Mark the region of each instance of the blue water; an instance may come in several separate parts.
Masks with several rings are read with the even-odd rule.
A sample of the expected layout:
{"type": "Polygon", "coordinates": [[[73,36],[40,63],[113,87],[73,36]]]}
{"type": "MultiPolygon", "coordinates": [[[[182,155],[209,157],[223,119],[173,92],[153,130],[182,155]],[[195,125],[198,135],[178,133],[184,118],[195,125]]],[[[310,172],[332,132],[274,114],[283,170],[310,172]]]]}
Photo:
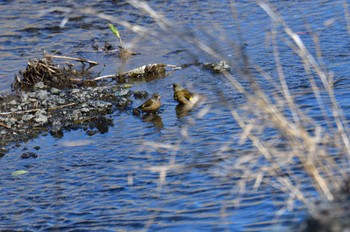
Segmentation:
{"type": "MultiPolygon", "coordinates": [[[[146,83],[135,84],[131,90],[145,90],[150,93],[159,92],[163,98],[159,117],[147,119],[136,117],[129,112],[116,112],[110,115],[114,124],[107,133],[89,136],[82,130],[65,132],[64,137],[59,140],[45,134],[34,140],[11,147],[8,153],[0,159],[0,229],[35,231],[61,230],[66,231],[132,231],[136,230],[163,231],[259,231],[288,226],[302,219],[306,212],[305,207],[296,200],[294,210],[287,209],[285,204],[289,195],[273,187],[271,183],[264,183],[257,189],[253,189],[254,182],[248,181],[244,192],[241,188],[245,170],[234,168],[238,159],[254,151],[250,144],[239,144],[240,129],[230,112],[230,108],[245,105],[245,100],[228,82],[224,76],[212,74],[198,66],[190,66],[165,78],[146,83]],[[174,82],[178,82],[205,96],[208,100],[202,105],[182,117],[177,116],[170,86],[174,82]],[[21,159],[24,148],[37,153],[37,159],[21,159]],[[27,174],[12,176],[13,171],[26,170],[27,174]],[[167,167],[164,180],[157,169],[167,167]],[[40,150],[33,150],[38,145],[40,150]]],[[[271,20],[258,5],[247,0],[237,3],[238,20],[233,17],[229,1],[150,1],[150,5],[176,24],[175,31],[182,34],[162,34],[157,38],[146,36],[136,43],[133,49],[141,53],[123,65],[116,55],[94,50],[90,47],[95,39],[102,45],[106,40],[117,46],[117,41],[107,26],[107,21],[91,15],[73,14],[63,29],[59,26],[64,16],[56,11],[39,17],[39,11],[59,6],[72,7],[92,7],[97,10],[145,27],[160,31],[150,18],[124,2],[118,1],[87,1],[62,3],[58,1],[1,1],[0,48],[1,69],[0,74],[1,92],[8,93],[15,73],[26,68],[27,59],[41,58],[44,51],[75,57],[79,56],[100,62],[94,71],[104,75],[134,68],[150,63],[185,64],[197,61],[202,62],[217,61],[184,39],[191,30],[193,37],[211,46],[234,65],[243,65],[235,50],[236,46],[246,44],[244,48],[252,64],[261,66],[273,78],[277,77],[274,57],[268,41],[268,34],[271,29],[271,20]],[[238,33],[236,22],[241,27],[238,33]]],[[[316,55],[316,48],[312,38],[313,32],[319,36],[323,62],[336,78],[343,78],[335,87],[336,96],[347,117],[349,113],[348,88],[349,58],[349,35],[347,31],[342,1],[272,1],[291,28],[299,34],[312,54],[316,55]]],[[[322,125],[324,120],[310,90],[309,80],[303,69],[302,63],[283,40],[288,40],[281,31],[279,35],[279,50],[288,85],[292,92],[297,94],[296,101],[308,114],[322,125]]],[[[318,197],[308,179],[296,163],[293,172],[304,180],[302,188],[311,200],[318,197]]],[[[119,25],[123,41],[129,45],[140,36],[119,25]]],[[[271,87],[258,72],[251,70],[267,93],[271,87]]],[[[244,87],[250,89],[249,81],[238,77],[244,87]]],[[[265,161],[261,160],[254,160],[255,170],[265,161]]],[[[133,106],[139,105],[142,100],[134,100],[133,106]]],[[[266,139],[274,133],[266,130],[266,139]]]]}

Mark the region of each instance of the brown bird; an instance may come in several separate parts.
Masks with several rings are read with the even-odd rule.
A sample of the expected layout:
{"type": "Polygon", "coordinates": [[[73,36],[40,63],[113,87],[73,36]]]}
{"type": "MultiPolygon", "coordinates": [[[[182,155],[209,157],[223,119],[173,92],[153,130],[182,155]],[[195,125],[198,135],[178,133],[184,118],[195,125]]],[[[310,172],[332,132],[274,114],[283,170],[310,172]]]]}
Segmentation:
{"type": "Polygon", "coordinates": [[[160,99],[160,95],[158,94],[153,94],[151,98],[146,101],[141,105],[138,107],[133,109],[133,113],[136,115],[140,115],[140,110],[148,114],[154,113],[158,112],[157,111],[160,107],[161,103],[160,99]]]}
{"type": "Polygon", "coordinates": [[[191,103],[192,99],[192,97],[195,95],[189,91],[178,84],[173,84],[174,96],[173,94],[174,100],[175,100],[181,104],[185,105],[191,103]]]}

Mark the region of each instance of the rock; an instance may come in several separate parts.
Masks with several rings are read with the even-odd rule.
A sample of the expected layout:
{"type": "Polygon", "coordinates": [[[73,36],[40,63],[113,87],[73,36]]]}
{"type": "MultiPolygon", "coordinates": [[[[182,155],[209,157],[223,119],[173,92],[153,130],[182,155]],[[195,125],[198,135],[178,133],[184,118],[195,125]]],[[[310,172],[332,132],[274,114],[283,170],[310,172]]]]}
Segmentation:
{"type": "Polygon", "coordinates": [[[79,109],[77,110],[73,110],[72,113],[72,119],[76,121],[80,120],[82,115],[81,111],[79,109]]]}
{"type": "Polygon", "coordinates": [[[42,110],[38,111],[35,114],[35,116],[34,121],[38,123],[39,125],[43,125],[47,123],[48,121],[48,117],[45,115],[43,115],[47,113],[46,112],[42,110]]]}
{"type": "Polygon", "coordinates": [[[18,104],[16,100],[13,100],[11,101],[7,104],[14,106],[16,106],[18,104]]]}
{"type": "Polygon", "coordinates": [[[146,91],[135,91],[134,94],[135,99],[146,99],[148,96],[148,92],[146,91]]]}
{"type": "Polygon", "coordinates": [[[33,158],[37,158],[38,156],[36,153],[32,152],[24,152],[21,156],[22,159],[33,158]]]}
{"type": "Polygon", "coordinates": [[[22,117],[22,120],[26,122],[31,120],[31,119],[35,117],[34,115],[27,113],[28,114],[24,114],[22,117]]]}
{"type": "Polygon", "coordinates": [[[36,95],[38,99],[43,100],[47,100],[48,98],[48,92],[45,90],[39,90],[36,95]]]}
{"type": "Polygon", "coordinates": [[[111,121],[105,117],[98,117],[95,122],[95,125],[97,129],[98,129],[101,134],[108,132],[108,126],[111,125],[111,121]]]}
{"type": "Polygon", "coordinates": [[[51,93],[55,95],[60,95],[61,91],[62,90],[52,87],[50,90],[51,93]]]}
{"type": "Polygon", "coordinates": [[[21,102],[27,102],[28,100],[28,94],[24,93],[21,95],[21,102]]]}
{"type": "Polygon", "coordinates": [[[50,133],[53,137],[58,138],[64,137],[63,136],[63,126],[61,122],[57,120],[55,120],[52,124],[52,129],[51,127],[50,133]]]}
{"type": "Polygon", "coordinates": [[[43,82],[39,82],[34,85],[34,90],[38,90],[47,89],[47,87],[43,82]]]}
{"type": "Polygon", "coordinates": [[[72,89],[71,92],[73,94],[77,94],[81,92],[79,89],[72,89]]]}
{"type": "Polygon", "coordinates": [[[60,105],[66,104],[66,100],[63,98],[61,98],[57,100],[57,103],[60,105]]]}
{"type": "Polygon", "coordinates": [[[129,99],[121,97],[121,98],[118,99],[116,103],[117,106],[123,108],[125,108],[133,102],[129,99]]]}
{"type": "Polygon", "coordinates": [[[94,130],[87,130],[86,133],[88,136],[92,136],[96,134],[98,132],[94,130]]]}
{"type": "Polygon", "coordinates": [[[82,113],[86,113],[90,112],[90,109],[86,107],[82,108],[81,107],[81,111],[82,113]]]}
{"type": "Polygon", "coordinates": [[[15,125],[17,123],[17,119],[13,117],[9,118],[7,118],[3,121],[5,121],[7,126],[11,127],[15,125]]]}

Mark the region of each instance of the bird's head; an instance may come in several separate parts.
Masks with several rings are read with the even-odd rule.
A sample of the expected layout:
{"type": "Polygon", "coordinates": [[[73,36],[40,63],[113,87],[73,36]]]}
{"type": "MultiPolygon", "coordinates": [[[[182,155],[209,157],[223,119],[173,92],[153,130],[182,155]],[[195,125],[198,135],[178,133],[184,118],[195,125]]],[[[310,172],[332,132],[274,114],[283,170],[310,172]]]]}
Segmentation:
{"type": "Polygon", "coordinates": [[[174,91],[178,91],[182,90],[182,88],[179,84],[175,83],[174,82],[173,87],[174,91]]]}

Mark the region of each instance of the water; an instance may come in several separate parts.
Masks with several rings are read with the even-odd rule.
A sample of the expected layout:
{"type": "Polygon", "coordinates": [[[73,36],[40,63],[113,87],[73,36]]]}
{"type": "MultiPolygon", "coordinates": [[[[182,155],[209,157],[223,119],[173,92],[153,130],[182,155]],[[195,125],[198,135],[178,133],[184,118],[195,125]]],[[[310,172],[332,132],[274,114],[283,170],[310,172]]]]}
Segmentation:
{"type": "MultiPolygon", "coordinates": [[[[240,195],[240,176],[245,170],[234,170],[235,160],[251,150],[251,147],[237,146],[239,129],[228,108],[217,93],[221,92],[230,103],[240,105],[245,101],[221,75],[214,75],[198,66],[192,66],[175,72],[170,77],[132,86],[134,90],[146,90],[150,93],[161,93],[163,104],[158,118],[140,120],[129,112],[116,112],[112,115],[114,126],[110,128],[108,133],[89,136],[82,130],[66,132],[63,138],[58,139],[45,135],[14,148],[0,160],[0,193],[1,229],[42,230],[134,231],[144,229],[165,231],[218,231],[226,229],[233,231],[253,231],[270,230],[277,225],[286,226],[301,219],[306,212],[300,203],[295,203],[297,209],[292,212],[284,208],[288,195],[267,185],[240,195]],[[183,117],[177,117],[171,87],[172,82],[178,82],[207,97],[206,103],[183,117]],[[35,159],[20,159],[24,147],[40,155],[35,159]],[[167,170],[164,180],[159,169],[171,164],[176,165],[167,170]],[[26,174],[15,176],[11,174],[17,170],[27,170],[26,174]],[[209,112],[200,118],[199,113],[208,108],[209,112]],[[156,146],[160,144],[172,147],[170,149],[156,146]],[[39,145],[39,152],[33,149],[39,145]]],[[[65,3],[58,1],[2,1],[0,5],[1,15],[0,35],[1,61],[0,80],[2,93],[9,92],[14,74],[25,68],[28,59],[41,58],[44,51],[55,52],[74,57],[79,56],[100,62],[95,71],[101,71],[100,75],[112,74],[119,70],[128,70],[149,63],[185,64],[197,59],[202,63],[215,60],[174,35],[165,35],[158,38],[144,38],[136,44],[134,49],[142,54],[132,58],[124,67],[115,54],[93,51],[91,45],[95,39],[102,44],[107,41],[117,44],[114,37],[107,27],[107,21],[88,15],[73,14],[64,28],[58,27],[64,17],[61,13],[54,12],[38,17],[38,11],[60,6],[75,7],[79,4],[152,29],[158,29],[150,18],[124,2],[116,1],[69,1],[65,3]]],[[[246,50],[252,63],[262,66],[265,71],[276,77],[275,64],[272,52],[266,41],[266,35],[270,29],[270,18],[254,3],[244,1],[236,5],[240,20],[241,34],[237,33],[229,2],[223,1],[151,1],[150,5],[165,14],[168,19],[177,23],[178,30],[193,30],[194,37],[209,44],[234,63],[239,61],[235,56],[233,45],[247,43],[246,50]],[[237,40],[241,36],[243,41],[237,40]]],[[[291,27],[298,32],[310,50],[314,55],[316,50],[305,23],[320,37],[323,61],[336,77],[345,78],[335,86],[338,100],[348,116],[348,104],[349,42],[342,1],[277,1],[273,2],[291,27]]],[[[310,87],[301,63],[286,44],[280,43],[281,58],[288,84],[293,91],[302,93],[310,87]]],[[[320,110],[314,107],[316,101],[307,94],[299,94],[297,101],[309,110],[312,117],[317,118],[320,110]]],[[[139,36],[119,26],[123,40],[129,44],[139,36]]],[[[312,196],[316,193],[306,182],[304,188],[306,195],[312,196]]],[[[134,106],[140,105],[141,101],[134,100],[134,106]]],[[[269,84],[262,82],[264,87],[269,88],[269,84]]],[[[250,86],[242,80],[243,86],[250,86]]]]}

